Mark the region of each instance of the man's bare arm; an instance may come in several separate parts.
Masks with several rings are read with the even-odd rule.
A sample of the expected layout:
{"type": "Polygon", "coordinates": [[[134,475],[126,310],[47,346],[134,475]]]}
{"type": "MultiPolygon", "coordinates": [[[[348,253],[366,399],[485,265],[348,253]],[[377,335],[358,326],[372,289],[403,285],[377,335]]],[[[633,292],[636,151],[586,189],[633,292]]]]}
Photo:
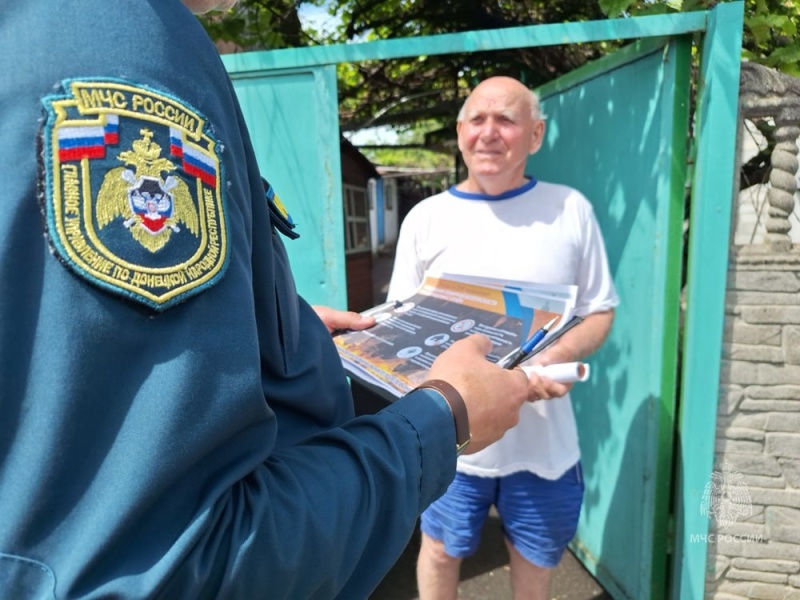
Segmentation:
{"type": "MultiPolygon", "coordinates": [[[[546,365],[579,361],[589,356],[599,348],[607,337],[614,319],[614,308],[606,311],[594,313],[585,317],[582,323],[563,335],[560,339],[547,349],[535,356],[528,364],[546,365]]],[[[556,382],[546,377],[541,377],[537,380],[532,380],[535,395],[543,399],[555,398],[564,395],[563,385],[556,382]]],[[[569,384],[570,389],[574,384],[569,384]]]]}

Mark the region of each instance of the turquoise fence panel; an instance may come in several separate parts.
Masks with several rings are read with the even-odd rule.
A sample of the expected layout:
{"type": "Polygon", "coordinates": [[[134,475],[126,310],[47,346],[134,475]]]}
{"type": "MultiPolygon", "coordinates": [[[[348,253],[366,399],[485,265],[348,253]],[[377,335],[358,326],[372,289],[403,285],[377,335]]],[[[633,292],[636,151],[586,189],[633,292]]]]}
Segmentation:
{"type": "MultiPolygon", "coordinates": [[[[309,303],[346,308],[346,290],[341,172],[335,66],[272,70],[259,69],[231,71],[235,89],[242,107],[262,174],[271,183],[297,225],[300,239],[284,240],[299,292],[309,303]]],[[[254,233],[268,235],[268,231],[254,233]]]]}
{"type": "Polygon", "coordinates": [[[368,42],[249,52],[224,56],[227,67],[232,71],[307,66],[447,54],[580,43],[608,40],[633,40],[704,31],[707,12],[697,11],[664,15],[591,21],[544,24],[374,41],[368,42]]]}
{"type": "Polygon", "coordinates": [[[743,2],[719,4],[710,14],[708,30],[703,42],[698,89],[697,134],[697,151],[693,181],[687,270],[686,315],[676,478],[676,527],[673,598],[677,600],[701,600],[705,595],[708,519],[703,513],[703,493],[711,481],[719,390],[727,275],[736,159],[741,44],[743,27],[743,2]]]}
{"type": "Polygon", "coordinates": [[[665,591],[668,509],[664,504],[657,510],[657,497],[668,498],[675,392],[679,287],[669,282],[679,275],[684,169],[673,169],[671,164],[685,165],[686,110],[676,111],[676,95],[688,101],[689,41],[672,39],[637,44],[540,89],[548,130],[542,149],[528,161],[529,174],[544,180],[568,184],[582,191],[591,201],[602,230],[620,299],[611,335],[599,352],[591,357],[592,379],[573,388],[573,403],[579,427],[586,491],[580,526],[573,547],[596,577],[617,598],[661,598],[665,591]],[[684,142],[674,148],[673,131],[676,127],[683,132],[684,142]],[[667,470],[658,469],[666,461],[667,470]]]}
{"type": "Polygon", "coordinates": [[[546,145],[528,164],[535,177],[577,186],[592,201],[601,224],[622,303],[609,341],[592,359],[593,379],[576,386],[574,394],[587,478],[586,503],[573,549],[616,599],[702,598],[707,540],[697,498],[711,473],[730,211],[743,2],[721,3],[710,11],[576,23],[540,25],[320,47],[242,53],[223,57],[239,96],[261,167],[298,223],[301,239],[287,244],[300,293],[312,302],[344,307],[346,299],[342,197],[335,67],[337,63],[611,40],[639,40],[636,44],[541,89],[545,111],[551,115],[546,145]],[[673,471],[679,332],[678,312],[683,244],[682,234],[688,117],[690,36],[697,33],[703,45],[703,60],[697,96],[701,111],[695,135],[698,140],[697,176],[693,188],[689,254],[687,330],[683,344],[684,361],[692,364],[682,374],[678,470],[673,471]],[[667,570],[667,554],[674,538],[673,572],[667,570]],[[671,500],[675,501],[674,532],[671,527],[671,500]]]}

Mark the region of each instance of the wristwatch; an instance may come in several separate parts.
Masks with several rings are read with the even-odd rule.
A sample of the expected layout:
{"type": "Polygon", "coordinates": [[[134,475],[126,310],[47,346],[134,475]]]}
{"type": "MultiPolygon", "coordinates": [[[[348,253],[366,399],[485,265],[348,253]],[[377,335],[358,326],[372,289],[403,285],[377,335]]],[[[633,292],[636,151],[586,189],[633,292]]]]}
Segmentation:
{"type": "Polygon", "coordinates": [[[454,419],[456,432],[456,453],[461,454],[471,442],[471,435],[468,414],[466,405],[460,393],[450,384],[442,380],[433,379],[425,381],[414,389],[432,389],[440,393],[449,406],[454,419]]]}

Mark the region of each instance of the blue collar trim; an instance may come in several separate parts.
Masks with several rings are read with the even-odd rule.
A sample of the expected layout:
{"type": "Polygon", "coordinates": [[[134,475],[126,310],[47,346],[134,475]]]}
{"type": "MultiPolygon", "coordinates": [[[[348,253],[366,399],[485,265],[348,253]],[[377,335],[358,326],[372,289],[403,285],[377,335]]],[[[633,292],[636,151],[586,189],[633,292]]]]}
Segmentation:
{"type": "Polygon", "coordinates": [[[460,198],[468,200],[472,200],[495,201],[508,199],[530,190],[537,184],[537,180],[531,176],[531,180],[517,188],[504,192],[498,195],[493,195],[478,193],[471,193],[458,190],[455,185],[451,186],[448,191],[453,195],[460,198]]]}

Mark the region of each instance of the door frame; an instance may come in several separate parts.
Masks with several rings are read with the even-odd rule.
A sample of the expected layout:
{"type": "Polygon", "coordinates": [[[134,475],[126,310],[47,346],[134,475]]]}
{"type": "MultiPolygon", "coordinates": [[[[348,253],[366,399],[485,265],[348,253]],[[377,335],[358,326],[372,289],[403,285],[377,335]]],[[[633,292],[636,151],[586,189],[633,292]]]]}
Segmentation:
{"type": "MultiPolygon", "coordinates": [[[[548,24],[348,44],[250,52],[222,56],[231,77],[247,77],[255,72],[417,56],[447,54],[615,40],[640,40],[648,38],[697,34],[701,55],[694,128],[694,166],[690,176],[691,200],[686,283],[687,302],[683,333],[681,378],[678,383],[680,403],[675,428],[675,462],[671,497],[674,504],[670,596],[684,600],[703,598],[705,580],[707,544],[704,538],[699,541],[692,536],[708,532],[708,519],[700,509],[702,494],[712,471],[724,317],[724,298],[734,183],[739,79],[743,17],[743,1],[721,3],[709,11],[571,23],[548,24]]],[[[332,210],[337,193],[341,211],[341,191],[328,191],[332,210]]],[[[340,173],[331,173],[332,186],[341,188],[340,173]]],[[[334,85],[328,92],[336,97],[334,85]]]]}

